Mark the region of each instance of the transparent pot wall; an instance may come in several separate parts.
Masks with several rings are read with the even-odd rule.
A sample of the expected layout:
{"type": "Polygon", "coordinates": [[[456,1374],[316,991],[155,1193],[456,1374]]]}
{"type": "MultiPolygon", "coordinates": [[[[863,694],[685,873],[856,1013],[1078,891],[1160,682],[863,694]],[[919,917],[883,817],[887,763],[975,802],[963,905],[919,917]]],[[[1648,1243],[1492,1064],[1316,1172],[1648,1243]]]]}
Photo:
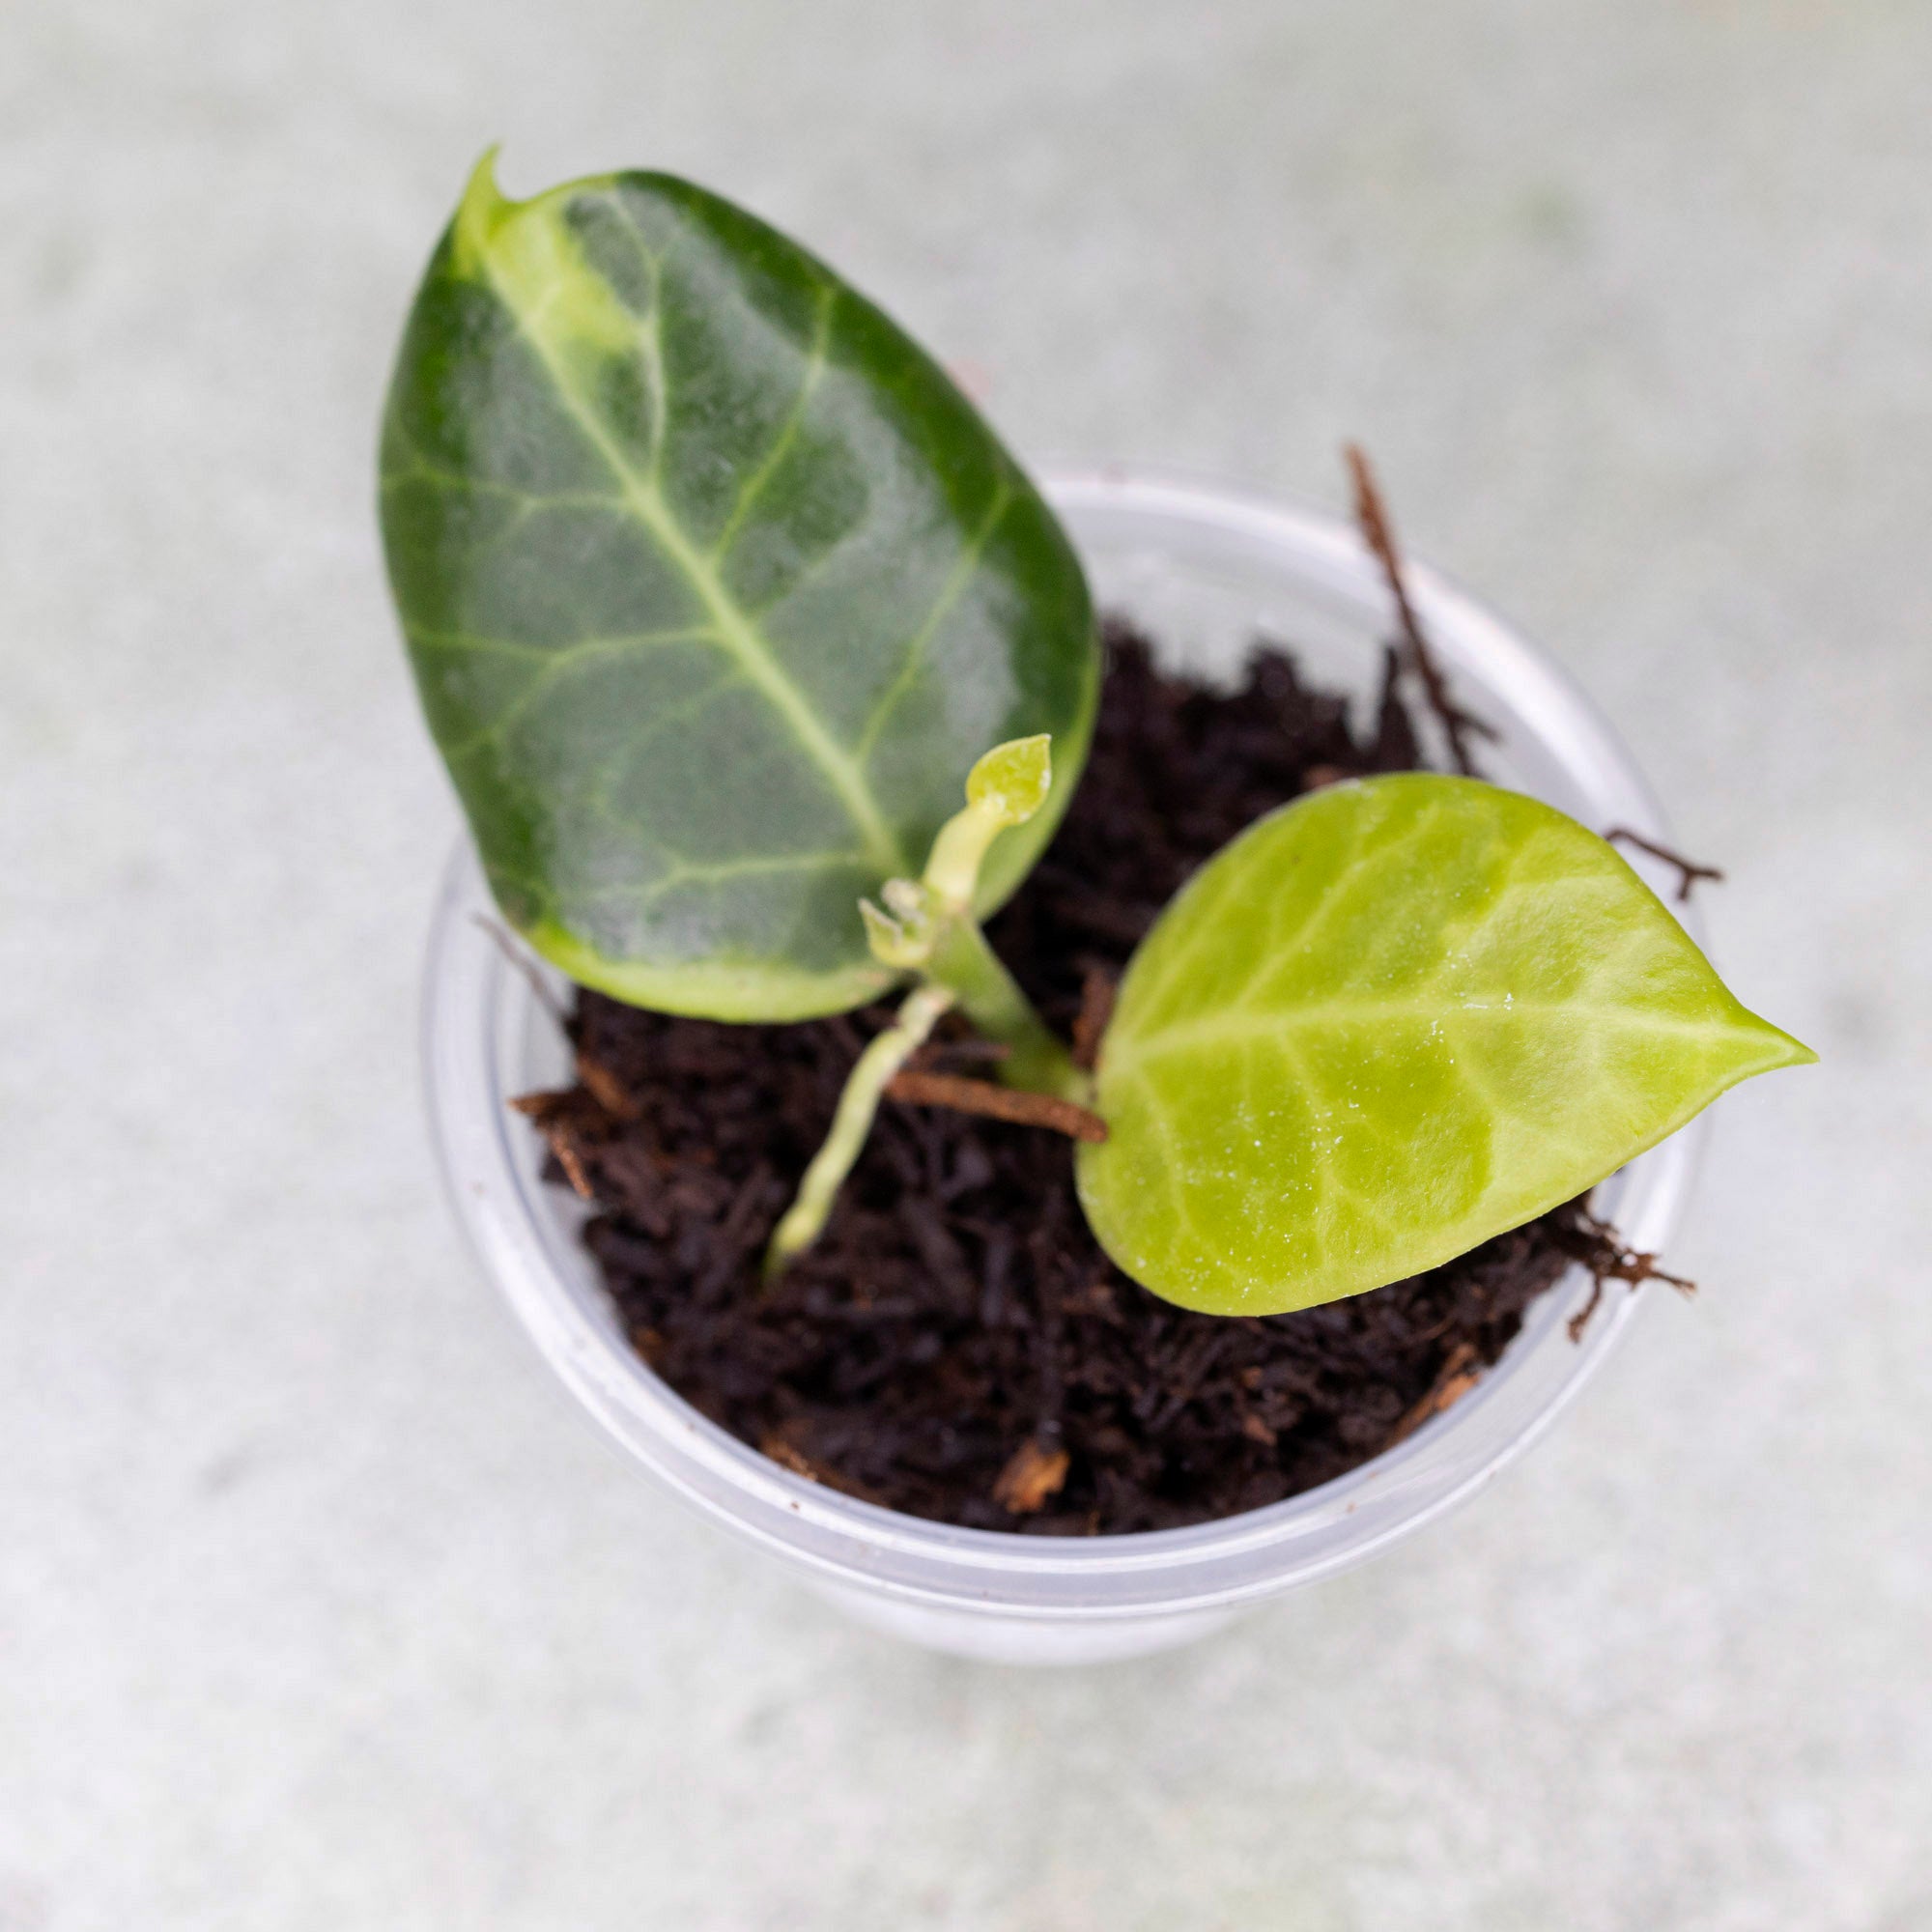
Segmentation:
{"type": "MultiPolygon", "coordinates": [[[[1522,1333],[1477,1389],[1391,1452],[1325,1487],[1261,1511],[1186,1530],[1097,1539],[1026,1537],[949,1528],[852,1501],[794,1476],[704,1420],[657,1380],[627,1345],[576,1236],[582,1217],[573,1196],[541,1182],[542,1144],[506,1100],[564,1077],[568,1057],[547,1005],[478,923],[493,910],[468,846],[456,854],[438,909],[426,982],[425,1047],[432,1122],[453,1207],[477,1256],[529,1338],[578,1402],[637,1467],[686,1502],[793,1567],[821,1593],[878,1629],[960,1654],[1023,1662],[1099,1662],[1189,1640],[1253,1604],[1356,1564],[1462,1499],[1538,1434],[1612,1346],[1634,1303],[1613,1292],[1577,1345],[1564,1328],[1588,1285],[1576,1275],[1533,1308],[1522,1333]]],[[[1372,701],[1389,624],[1387,591],[1350,528],[1323,517],[1187,483],[1107,473],[1048,478],[1048,490],[1086,558],[1100,607],[1136,619],[1173,666],[1218,678],[1234,674],[1257,635],[1293,647],[1314,678],[1372,701]]],[[[1669,834],[1630,757],[1568,680],[1505,623],[1434,574],[1412,565],[1412,593],[1460,699],[1502,734],[1484,753],[1489,776],[1540,796],[1600,830],[1619,824],[1664,841],[1669,834]]],[[[1679,1213],[1693,1163],[1692,1128],[1607,1181],[1598,1197],[1634,1246],[1662,1248],[1679,1213]]]]}

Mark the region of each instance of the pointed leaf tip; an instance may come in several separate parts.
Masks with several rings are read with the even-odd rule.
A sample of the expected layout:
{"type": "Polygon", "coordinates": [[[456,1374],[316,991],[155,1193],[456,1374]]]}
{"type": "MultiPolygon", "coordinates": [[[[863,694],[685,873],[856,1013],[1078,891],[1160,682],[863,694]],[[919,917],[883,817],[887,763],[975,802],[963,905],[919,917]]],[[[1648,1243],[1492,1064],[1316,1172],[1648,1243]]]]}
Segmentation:
{"type": "Polygon", "coordinates": [[[501,145],[494,142],[485,150],[471,171],[455,216],[453,234],[458,271],[469,276],[479,270],[493,232],[513,206],[502,194],[496,180],[496,164],[501,145]]]}
{"type": "Polygon", "coordinates": [[[1768,1021],[1761,1022],[1777,1036],[1784,1048],[1787,1058],[1784,1064],[1791,1066],[1808,1065],[1818,1064],[1820,1057],[1816,1050],[1795,1037],[1768,1021]]]}
{"type": "Polygon", "coordinates": [[[1052,790],[1051,735],[1042,733],[1004,743],[983,754],[971,768],[965,792],[970,806],[991,808],[1005,827],[1023,825],[1037,812],[1052,790]]]}

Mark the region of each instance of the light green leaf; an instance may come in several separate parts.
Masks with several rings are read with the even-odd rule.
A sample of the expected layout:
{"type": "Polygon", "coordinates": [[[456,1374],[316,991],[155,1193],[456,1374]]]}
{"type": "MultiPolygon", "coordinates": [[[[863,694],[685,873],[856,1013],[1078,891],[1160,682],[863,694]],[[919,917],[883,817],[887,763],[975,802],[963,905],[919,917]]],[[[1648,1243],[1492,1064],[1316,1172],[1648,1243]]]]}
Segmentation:
{"type": "Polygon", "coordinates": [[[984,809],[1003,829],[1024,824],[1038,812],[1050,794],[1053,778],[1051,739],[1045,734],[1041,734],[995,747],[981,756],[969,771],[966,789],[969,808],[984,809]]]}
{"type": "Polygon", "coordinates": [[[1208,1312],[1258,1315],[1311,1306],[1378,1287],[1438,1264],[1575,1196],[1669,1134],[1741,1079],[1816,1056],[1737,1003],[1669,913],[1610,846],[1550,807],[1472,780],[1410,774],[1329,787],[1268,816],[1217,855],[1174,900],[1130,964],[1103,1050],[1096,1101],[1111,1138],[1078,1150],[1079,1193],[1098,1239],[1121,1267],[1162,1297],[1208,1312]]]}
{"type": "Polygon", "coordinates": [[[1009,895],[1048,840],[1086,753],[1097,692],[1099,655],[1078,559],[1039,496],[946,375],[887,318],[787,239],[708,192],[665,176],[630,173],[575,183],[521,203],[497,193],[487,157],[433,259],[412,313],[392,384],[383,438],[383,520],[389,573],[424,703],[505,915],[572,977],[644,1006],[733,1019],[793,1019],[860,1004],[890,977],[870,956],[857,903],[894,875],[917,875],[978,754],[999,742],[1050,732],[1064,781],[1049,810],[997,844],[981,885],[982,912],[1009,895]]]}

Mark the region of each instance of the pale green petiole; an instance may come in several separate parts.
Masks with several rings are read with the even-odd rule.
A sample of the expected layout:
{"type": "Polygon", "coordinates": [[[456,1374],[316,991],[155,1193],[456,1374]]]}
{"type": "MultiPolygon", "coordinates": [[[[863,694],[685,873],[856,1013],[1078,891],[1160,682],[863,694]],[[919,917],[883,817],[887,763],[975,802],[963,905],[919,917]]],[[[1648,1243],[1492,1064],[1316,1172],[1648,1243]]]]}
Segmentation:
{"type": "Polygon", "coordinates": [[[927,985],[916,989],[902,1006],[895,1025],[873,1038],[856,1062],[839,1099],[831,1130],[804,1176],[795,1200],[774,1232],[765,1259],[764,1273],[769,1282],[820,1235],[838,1189],[866,1145],[885,1087],[928,1036],[939,1017],[953,1004],[952,994],[942,987],[927,985]]]}
{"type": "Polygon", "coordinates": [[[977,923],[966,918],[949,925],[939,941],[927,970],[930,980],[950,987],[962,1010],[981,1036],[1010,1049],[997,1070],[1003,1084],[1090,1105],[1093,1082],[1046,1025],[988,944],[977,923]]]}
{"type": "Polygon", "coordinates": [[[1001,831],[1026,823],[1044,804],[1052,783],[1050,738],[1044,734],[1005,743],[984,754],[968,774],[966,808],[941,827],[920,881],[894,879],[883,890],[884,909],[866,901],[861,907],[871,950],[881,962],[951,989],[960,1009],[982,1036],[1010,1049],[1000,1074],[1006,1085],[1086,1102],[1092,1084],[1041,1019],[986,943],[974,911],[974,899],[985,855],[1001,831]]]}
{"type": "Polygon", "coordinates": [[[871,1041],[852,1069],[826,1142],[814,1158],[766,1254],[766,1276],[772,1278],[821,1232],[838,1187],[862,1151],[884,1089],[946,1010],[956,1005],[983,1037],[1009,1049],[999,1074],[1008,1086],[1088,1103],[1093,1083],[1037,1013],[985,940],[973,908],[981,867],[997,835],[1034,817],[1051,788],[1050,738],[1044,734],[1003,744],[980,757],[968,776],[966,808],[941,827],[920,880],[895,878],[882,889],[883,907],[863,900],[860,908],[871,952],[881,963],[923,981],[905,1004],[895,1026],[871,1041]]]}

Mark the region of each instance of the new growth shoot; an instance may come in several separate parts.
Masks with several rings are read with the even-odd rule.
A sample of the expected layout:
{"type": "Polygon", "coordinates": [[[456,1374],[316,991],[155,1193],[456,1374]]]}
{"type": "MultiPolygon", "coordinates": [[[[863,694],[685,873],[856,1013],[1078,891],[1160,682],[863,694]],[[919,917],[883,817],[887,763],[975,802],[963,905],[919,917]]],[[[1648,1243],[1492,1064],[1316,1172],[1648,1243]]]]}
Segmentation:
{"type": "Polygon", "coordinates": [[[859,907],[871,953],[880,963],[919,980],[892,1026],[873,1039],[855,1065],[840,1099],[830,1133],[803,1179],[797,1197],[774,1233],[764,1271],[770,1280],[820,1235],[841,1183],[863,1151],[884,1091],[947,1010],[956,1007],[981,1036],[1008,1048],[999,1072],[1004,1084],[1085,1105],[1093,1083],[1043,1021],[986,942],[973,904],[986,855],[1001,833],[1030,821],[1045,802],[1053,783],[1048,734],[1003,743],[978,759],[966,781],[966,807],[940,828],[920,879],[893,878],[882,889],[883,906],[863,899],[859,907]]]}

